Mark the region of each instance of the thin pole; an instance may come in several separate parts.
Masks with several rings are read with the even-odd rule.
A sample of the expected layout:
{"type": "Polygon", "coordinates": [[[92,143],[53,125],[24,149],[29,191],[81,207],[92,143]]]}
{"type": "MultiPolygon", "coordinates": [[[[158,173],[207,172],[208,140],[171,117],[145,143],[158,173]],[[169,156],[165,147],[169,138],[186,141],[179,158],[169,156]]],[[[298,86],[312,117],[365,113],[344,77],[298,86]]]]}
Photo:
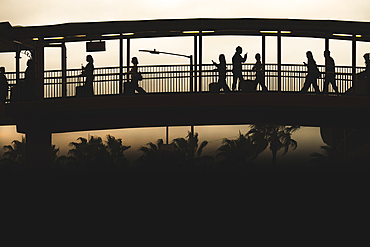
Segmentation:
{"type": "MultiPolygon", "coordinates": [[[[130,62],[130,39],[128,38],[125,40],[127,41],[126,54],[126,60],[127,70],[126,72],[130,71],[129,70],[130,62]]],[[[127,72],[127,82],[129,81],[129,75],[127,72]]]]}
{"type": "Polygon", "coordinates": [[[281,50],[281,32],[279,29],[277,37],[277,52],[278,68],[278,91],[281,92],[281,55],[282,57],[281,50]]]}
{"type": "Polygon", "coordinates": [[[325,50],[328,50],[328,52],[330,48],[329,47],[329,39],[327,36],[325,39],[325,50]]]}
{"type": "Polygon", "coordinates": [[[198,44],[197,40],[198,36],[196,35],[194,35],[194,87],[194,91],[197,91],[197,66],[198,62],[197,64],[198,54],[197,54],[198,52],[198,44]]]}
{"type": "Polygon", "coordinates": [[[126,52],[127,52],[126,56],[126,60],[127,70],[129,69],[130,63],[130,40],[128,37],[127,41],[127,45],[126,52]]]}
{"type": "MultiPolygon", "coordinates": [[[[327,36],[325,39],[325,51],[329,51],[329,39],[327,36]]],[[[328,59],[326,55],[325,58],[325,74],[326,72],[327,67],[328,63],[328,59]]],[[[328,88],[326,89],[328,93],[329,89],[329,85],[327,85],[328,88]]],[[[335,80],[334,78],[334,82],[335,84],[335,80]]],[[[326,75],[324,76],[326,77],[326,75]]],[[[326,80],[326,78],[324,79],[326,80]]],[[[335,68],[334,69],[335,71],[335,68]]]]}
{"type": "Polygon", "coordinates": [[[67,61],[67,54],[65,42],[62,42],[61,50],[62,54],[61,56],[62,62],[61,60],[62,70],[62,97],[65,98],[66,96],[66,90],[67,92],[66,83],[66,79],[67,61]]]}
{"type": "Polygon", "coordinates": [[[20,75],[19,76],[20,72],[20,51],[21,53],[20,49],[20,45],[18,43],[17,47],[16,56],[15,55],[16,61],[16,84],[19,85],[20,75]]]}
{"type": "Polygon", "coordinates": [[[124,61],[123,54],[123,36],[124,35],[120,34],[119,47],[119,67],[120,65],[119,72],[120,70],[119,79],[119,93],[120,95],[123,91],[123,59],[124,61]]]}
{"type": "Polygon", "coordinates": [[[203,91],[202,90],[202,31],[200,31],[199,36],[199,92],[203,91]]]}
{"type": "Polygon", "coordinates": [[[191,93],[194,92],[193,85],[194,85],[193,78],[193,58],[191,54],[189,58],[190,58],[190,91],[191,93]]]}
{"type": "MultiPolygon", "coordinates": [[[[265,68],[266,70],[265,66],[266,60],[266,36],[264,35],[262,35],[262,55],[261,53],[262,61],[262,66],[263,66],[262,68],[264,72],[265,73],[265,68]]],[[[269,87],[269,82],[268,80],[267,87],[268,89],[269,87]]],[[[263,77],[266,78],[266,73],[265,75],[264,73],[265,76],[263,77]]],[[[263,79],[265,80],[267,79],[263,79]]]]}
{"type": "Polygon", "coordinates": [[[37,61],[36,66],[37,64],[36,73],[36,82],[37,80],[36,88],[36,92],[38,95],[38,99],[43,99],[44,97],[44,39],[43,37],[39,37],[37,51],[37,58],[36,56],[37,61]]]}
{"type": "MultiPolygon", "coordinates": [[[[329,39],[327,36],[325,39],[325,51],[329,51],[329,39]]],[[[327,65],[328,60],[326,56],[325,58],[325,66],[327,66],[327,65]]]]}
{"type": "Polygon", "coordinates": [[[356,93],[356,34],[353,34],[352,37],[352,84],[353,94],[355,97],[356,93]]]}
{"type": "Polygon", "coordinates": [[[262,55],[261,53],[262,61],[263,66],[266,62],[266,36],[264,35],[262,35],[262,55]]]}
{"type": "Polygon", "coordinates": [[[168,144],[169,136],[169,127],[167,124],[166,129],[166,144],[168,144]]]}

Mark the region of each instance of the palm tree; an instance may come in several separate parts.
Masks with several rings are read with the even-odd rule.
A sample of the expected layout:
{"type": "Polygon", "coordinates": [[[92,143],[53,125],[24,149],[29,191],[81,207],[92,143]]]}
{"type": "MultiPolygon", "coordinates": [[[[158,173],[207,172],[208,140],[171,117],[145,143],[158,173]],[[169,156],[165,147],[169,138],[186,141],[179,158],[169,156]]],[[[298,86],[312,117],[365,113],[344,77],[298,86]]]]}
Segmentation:
{"type": "Polygon", "coordinates": [[[75,161],[83,166],[88,165],[101,165],[106,163],[108,159],[109,154],[105,145],[100,137],[91,136],[89,140],[80,137],[76,140],[80,142],[72,142],[68,145],[74,147],[67,153],[73,157],[74,157],[75,161]]]}
{"type": "Polygon", "coordinates": [[[254,149],[255,149],[249,136],[241,134],[239,130],[239,134],[238,139],[232,140],[225,138],[222,141],[222,145],[217,149],[218,153],[215,157],[219,157],[223,158],[223,161],[227,163],[228,167],[244,165],[248,164],[253,159],[254,153],[254,149]]]}
{"type": "Polygon", "coordinates": [[[317,164],[316,165],[318,169],[333,169],[335,164],[342,159],[344,158],[342,157],[338,157],[338,154],[334,148],[328,145],[324,145],[326,146],[319,146],[322,151],[322,153],[314,152],[309,155],[313,158],[309,161],[315,164],[317,164]]]}
{"type": "Polygon", "coordinates": [[[198,144],[199,140],[198,137],[198,133],[193,134],[195,133],[189,131],[187,136],[185,140],[185,138],[177,138],[172,141],[172,143],[175,147],[175,151],[183,161],[192,163],[199,162],[201,159],[201,155],[204,148],[208,143],[207,141],[203,141],[199,146],[198,144]]]}
{"type": "Polygon", "coordinates": [[[22,137],[22,141],[14,140],[12,141],[11,145],[7,145],[3,146],[3,149],[6,150],[3,155],[4,158],[10,160],[19,164],[24,164],[25,162],[26,145],[26,141],[25,137],[22,137]]]}
{"type": "Polygon", "coordinates": [[[291,138],[293,132],[299,129],[299,126],[290,126],[290,127],[283,125],[274,125],[258,124],[250,125],[250,130],[246,135],[250,135],[251,139],[256,147],[256,157],[264,150],[269,146],[272,153],[272,165],[275,171],[276,167],[277,152],[282,149],[283,151],[283,156],[287,153],[290,147],[294,150],[297,146],[297,141],[291,138]]]}
{"type": "Polygon", "coordinates": [[[147,146],[140,146],[139,151],[143,152],[142,157],[141,155],[137,161],[138,169],[151,170],[163,169],[165,170],[177,168],[176,163],[178,163],[174,154],[174,153],[167,151],[167,152],[163,150],[164,145],[163,139],[158,139],[156,143],[150,142],[145,145],[147,146]]]}
{"type": "Polygon", "coordinates": [[[126,157],[124,156],[123,152],[129,149],[132,146],[125,146],[122,144],[122,140],[121,138],[117,139],[114,137],[110,135],[107,135],[106,138],[107,140],[105,141],[106,147],[107,150],[114,165],[124,165],[128,163],[128,161],[126,157]]]}
{"type": "Polygon", "coordinates": [[[158,139],[155,145],[153,142],[146,143],[147,147],[143,146],[142,145],[139,149],[139,151],[143,152],[143,154],[139,159],[140,161],[147,162],[154,162],[156,163],[160,161],[161,157],[161,149],[163,145],[164,144],[163,139],[158,139]]]}
{"type": "MultiPolygon", "coordinates": [[[[11,145],[5,145],[2,149],[6,150],[3,155],[4,158],[13,162],[15,162],[19,164],[25,164],[26,146],[26,141],[25,137],[22,137],[22,141],[14,140],[12,141],[11,145]]],[[[55,147],[57,146],[53,145],[50,148],[50,154],[51,162],[55,162],[56,158],[57,160],[57,155],[60,149],[55,147]]]]}

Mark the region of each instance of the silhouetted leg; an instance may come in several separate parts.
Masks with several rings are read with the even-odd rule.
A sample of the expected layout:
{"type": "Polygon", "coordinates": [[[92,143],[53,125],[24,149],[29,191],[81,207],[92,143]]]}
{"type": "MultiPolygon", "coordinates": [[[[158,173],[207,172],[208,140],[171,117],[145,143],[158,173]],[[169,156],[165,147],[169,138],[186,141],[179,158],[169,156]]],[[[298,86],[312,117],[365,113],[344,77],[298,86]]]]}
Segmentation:
{"type": "Polygon", "coordinates": [[[325,79],[323,88],[323,92],[324,94],[328,94],[328,90],[329,82],[326,77],[325,79]]]}
{"type": "Polygon", "coordinates": [[[320,91],[317,83],[317,79],[316,78],[312,80],[312,84],[314,88],[315,92],[316,93],[320,93],[320,91]]]}
{"type": "Polygon", "coordinates": [[[237,83],[237,81],[238,77],[236,73],[234,75],[233,73],[233,78],[232,91],[235,91],[237,83]]]}
{"type": "Polygon", "coordinates": [[[139,94],[146,94],[146,91],[140,87],[137,87],[136,90],[139,94]]]}
{"type": "Polygon", "coordinates": [[[335,80],[331,81],[331,84],[333,88],[335,93],[338,94],[339,94],[338,88],[335,82],[335,80]]]}
{"type": "Polygon", "coordinates": [[[240,71],[239,77],[239,81],[238,90],[241,91],[242,85],[243,84],[244,86],[244,79],[241,72],[240,71]]]}
{"type": "Polygon", "coordinates": [[[262,92],[266,92],[268,91],[267,87],[266,87],[264,82],[264,78],[257,78],[256,81],[256,87],[259,83],[262,88],[262,92]]]}
{"type": "Polygon", "coordinates": [[[227,84],[225,83],[220,83],[220,87],[219,90],[222,88],[224,92],[230,92],[230,90],[227,84]]]}
{"type": "Polygon", "coordinates": [[[303,93],[307,93],[311,83],[309,79],[311,79],[307,76],[306,75],[306,79],[303,87],[301,91],[299,92],[303,93]]]}

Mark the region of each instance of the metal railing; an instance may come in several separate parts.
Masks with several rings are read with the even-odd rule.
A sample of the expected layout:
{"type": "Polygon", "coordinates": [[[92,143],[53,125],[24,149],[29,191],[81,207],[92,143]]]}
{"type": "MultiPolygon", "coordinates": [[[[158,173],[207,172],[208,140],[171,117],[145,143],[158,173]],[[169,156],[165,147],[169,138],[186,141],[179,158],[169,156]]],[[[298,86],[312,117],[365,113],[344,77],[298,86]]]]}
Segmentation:
{"type": "MultiPolygon", "coordinates": [[[[143,78],[138,84],[148,93],[183,93],[191,91],[190,80],[191,72],[190,65],[157,65],[155,66],[138,66],[143,78]]],[[[304,65],[285,64],[281,66],[281,76],[279,80],[279,68],[277,64],[265,64],[265,85],[270,92],[276,91],[287,92],[299,92],[303,87],[307,73],[307,67],[304,65]]],[[[76,88],[84,84],[84,79],[81,75],[81,69],[67,69],[65,79],[61,70],[50,70],[44,72],[44,93],[43,98],[53,98],[72,97],[76,96],[76,88]]],[[[104,68],[95,68],[93,85],[94,95],[117,95],[123,93],[124,85],[129,79],[126,73],[129,68],[123,68],[122,85],[120,86],[120,67],[106,67],[104,68]]],[[[214,65],[207,64],[201,66],[201,77],[199,72],[200,68],[198,67],[193,74],[194,88],[193,92],[209,91],[209,84],[217,82],[218,75],[214,65]]],[[[336,84],[340,93],[348,93],[352,86],[352,66],[336,66],[336,84]]],[[[8,101],[12,97],[17,98],[14,94],[17,90],[13,90],[16,86],[16,72],[7,72],[6,75],[9,84],[8,101]],[[11,96],[11,91],[13,91],[13,95],[11,96]]],[[[253,69],[254,64],[243,64],[243,75],[245,80],[251,81],[255,80],[255,73],[253,69]]],[[[369,85],[361,81],[356,83],[356,95],[369,94],[369,85]]],[[[232,65],[228,63],[226,82],[231,89],[233,79],[232,74],[232,65]]],[[[317,81],[320,91],[322,91],[324,86],[324,76],[325,66],[318,66],[322,76],[317,81]]],[[[24,80],[25,73],[20,71],[19,78],[20,81],[24,80]]],[[[356,73],[363,71],[365,67],[357,67],[356,73]]],[[[257,84],[256,91],[261,91],[261,86],[257,84]]],[[[333,89],[329,85],[329,93],[334,93],[333,89]]],[[[312,85],[308,92],[314,92],[312,85]]]]}

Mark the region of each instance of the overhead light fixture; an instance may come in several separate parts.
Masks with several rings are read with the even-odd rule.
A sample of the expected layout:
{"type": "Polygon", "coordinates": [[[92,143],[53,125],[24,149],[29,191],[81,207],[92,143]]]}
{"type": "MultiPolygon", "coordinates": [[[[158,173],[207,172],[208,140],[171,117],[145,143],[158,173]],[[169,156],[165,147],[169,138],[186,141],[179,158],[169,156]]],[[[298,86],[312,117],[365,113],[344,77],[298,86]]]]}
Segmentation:
{"type": "Polygon", "coordinates": [[[100,36],[105,37],[116,37],[121,35],[119,34],[103,34],[100,36]]]}
{"type": "Polygon", "coordinates": [[[334,33],[331,35],[335,36],[344,37],[351,37],[354,35],[350,34],[340,34],[334,33]]]}
{"type": "Polygon", "coordinates": [[[34,41],[38,41],[40,39],[38,38],[33,38],[34,41]]]}
{"type": "MultiPolygon", "coordinates": [[[[184,31],[181,33],[188,34],[195,34],[200,33],[200,31],[184,31]]],[[[203,33],[213,33],[216,31],[212,30],[204,30],[206,31],[201,31],[202,34],[203,33]]]]}
{"type": "Polygon", "coordinates": [[[290,34],[292,32],[290,31],[282,31],[279,33],[286,34],[290,34]]]}
{"type": "Polygon", "coordinates": [[[72,37],[83,38],[81,37],[85,37],[87,36],[83,34],[81,35],[75,35],[72,37]]]}
{"type": "Polygon", "coordinates": [[[122,35],[127,36],[134,35],[134,33],[122,33],[122,35]]]}
{"type": "Polygon", "coordinates": [[[260,33],[278,33],[278,31],[260,31],[260,33]]]}
{"type": "Polygon", "coordinates": [[[199,33],[199,31],[184,31],[181,33],[188,34],[192,34],[199,33]]]}
{"type": "Polygon", "coordinates": [[[57,40],[64,39],[64,37],[45,37],[44,40],[57,40]]]}

